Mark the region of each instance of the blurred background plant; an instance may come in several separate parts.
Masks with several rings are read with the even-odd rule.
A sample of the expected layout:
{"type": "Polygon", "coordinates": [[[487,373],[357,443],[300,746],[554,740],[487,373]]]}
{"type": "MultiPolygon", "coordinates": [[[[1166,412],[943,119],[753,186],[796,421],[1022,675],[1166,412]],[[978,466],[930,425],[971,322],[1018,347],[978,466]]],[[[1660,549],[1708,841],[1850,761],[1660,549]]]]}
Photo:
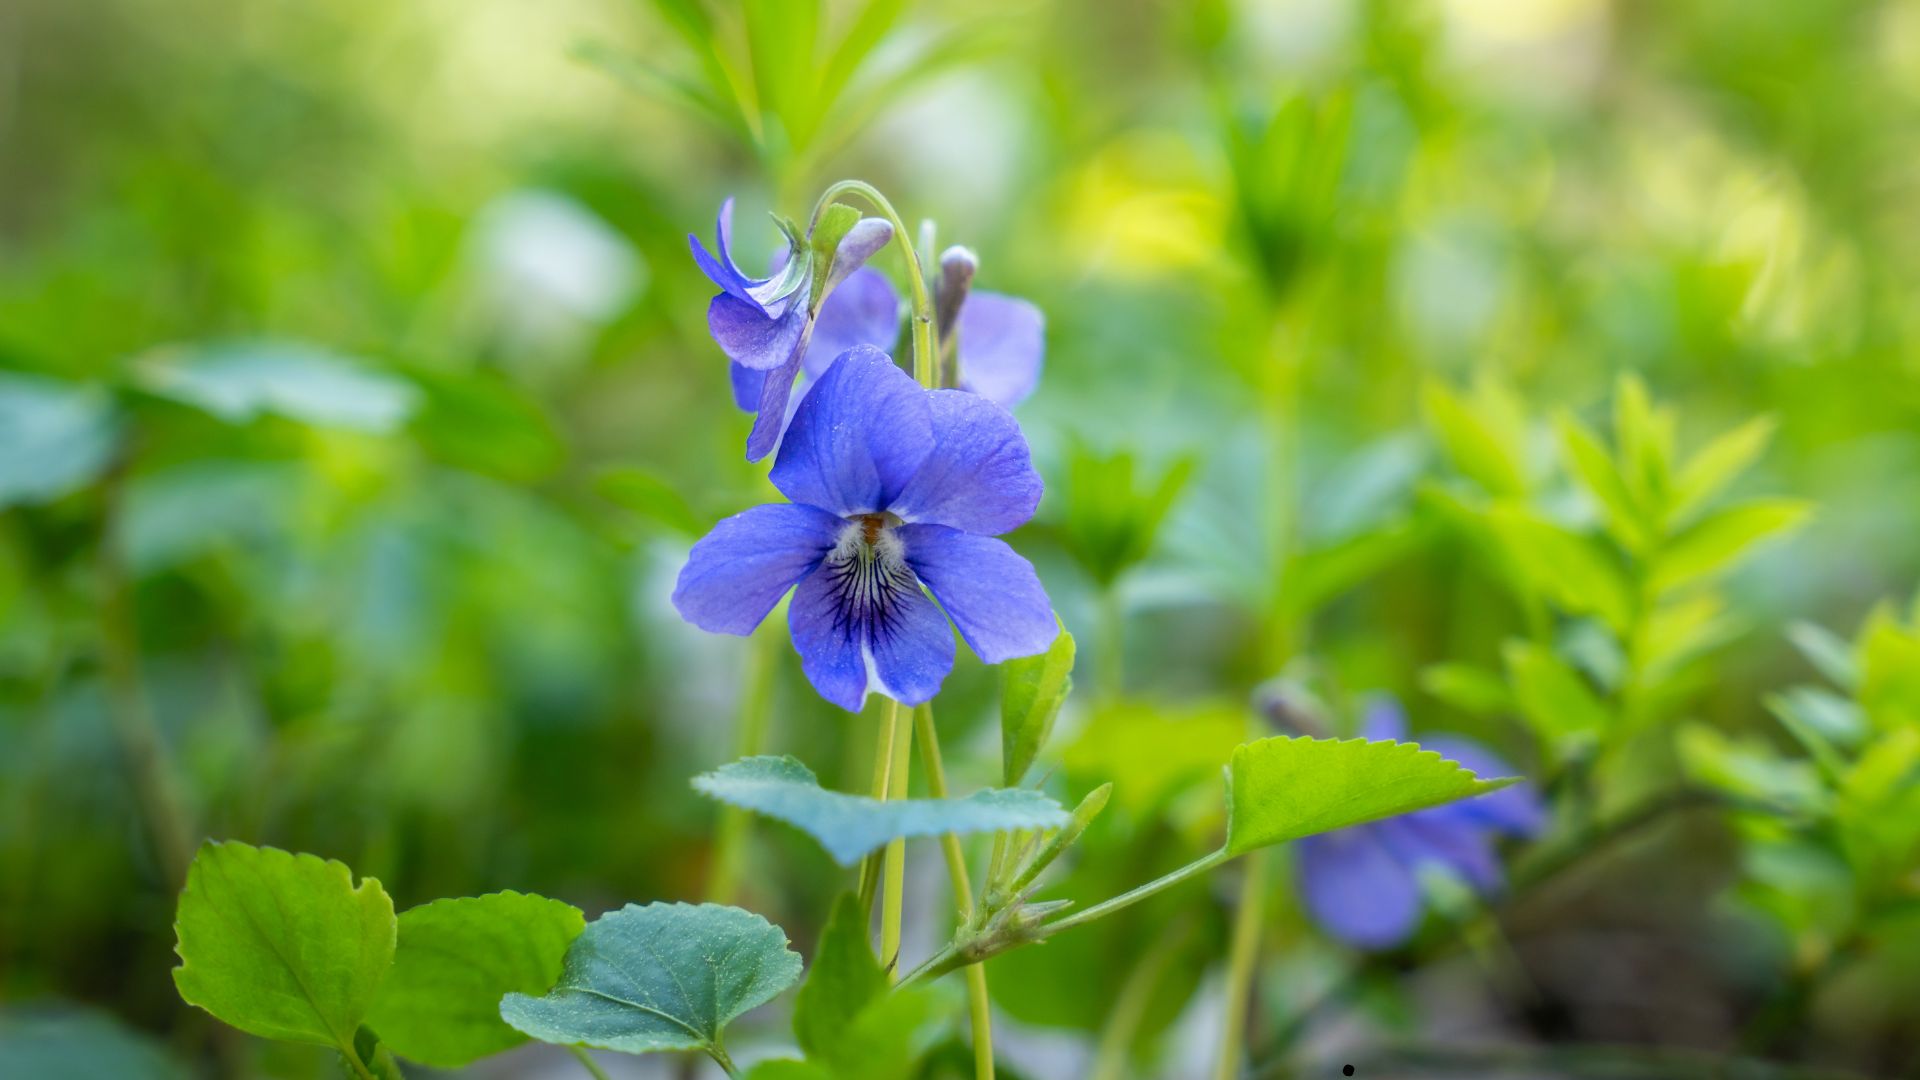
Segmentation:
{"type": "MultiPolygon", "coordinates": [[[[1361,692],[1399,694],[1415,729],[1465,732],[1525,768],[1552,800],[1548,833],[1512,854],[1509,888],[1487,905],[1437,879],[1423,932],[1384,955],[1349,951],[1311,929],[1279,858],[1172,890],[1098,925],[992,961],[1009,1074],[1192,1077],[1213,1067],[1232,1016],[1230,1071],[1458,1075],[1706,1075],[1757,1056],[1872,1075],[1914,1068],[1920,649],[1900,604],[1920,578],[1920,212],[1920,3],[1636,5],[1605,0],[1207,0],[1194,4],[602,1],[288,5],[17,0],[0,10],[0,1075],[168,1075],[167,1069],[321,1076],[326,1058],[218,1039],[169,983],[172,905],[190,842],[204,833],[328,854],[380,878],[400,903],[518,887],[597,909],[707,892],[716,813],[684,781],[733,755],[743,692],[768,695],[767,749],[845,763],[838,787],[861,789],[872,724],[821,705],[782,648],[765,682],[745,677],[752,647],[682,625],[665,600],[688,543],[761,486],[699,312],[707,291],[684,244],[735,193],[750,264],[778,235],[746,224],[843,176],[867,177],[981,256],[980,285],[1033,299],[1048,315],[1047,377],[1019,413],[1053,490],[1015,544],[1034,559],[1084,655],[1045,781],[1069,805],[1108,779],[1113,801],[1082,842],[1068,899],[1098,899],[1212,847],[1226,751],[1273,718],[1342,733],[1361,692]],[[1852,645],[1800,624],[1867,627],[1852,645]]],[[[742,900],[808,943],[828,916],[832,865],[778,828],[750,828],[742,900]]],[[[941,700],[956,783],[996,778],[995,678],[965,659],[941,700]]],[[[952,1044],[923,1065],[934,1076],[966,1067],[952,1044]]]]}

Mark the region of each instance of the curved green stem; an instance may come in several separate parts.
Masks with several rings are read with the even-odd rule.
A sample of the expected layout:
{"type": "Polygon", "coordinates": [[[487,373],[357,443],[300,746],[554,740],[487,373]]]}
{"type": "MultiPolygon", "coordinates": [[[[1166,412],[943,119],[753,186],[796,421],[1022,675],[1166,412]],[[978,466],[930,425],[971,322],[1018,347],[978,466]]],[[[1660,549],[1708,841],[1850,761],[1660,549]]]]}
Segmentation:
{"type": "MultiPolygon", "coordinates": [[[[967,967],[970,1024],[972,1031],[976,1080],[993,1080],[995,1073],[989,989],[983,963],[967,967]]],[[[948,794],[942,758],[930,703],[915,708],[915,724],[927,777],[929,793],[935,798],[944,799],[948,794]]],[[[963,851],[956,835],[947,832],[940,838],[954,892],[958,917],[963,926],[971,926],[974,915],[973,895],[963,851]]]]}
{"type": "Polygon", "coordinates": [[[937,354],[934,343],[933,307],[922,264],[904,222],[884,195],[865,181],[843,180],[830,185],[822,195],[813,214],[813,221],[817,222],[822,213],[842,194],[858,195],[876,209],[893,227],[895,241],[901,248],[906,258],[911,306],[911,322],[914,377],[929,389],[935,385],[937,354]]]}
{"type": "Polygon", "coordinates": [[[610,1080],[605,1072],[592,1058],[585,1048],[578,1045],[571,1045],[567,1048],[595,1080],[610,1080]]]}

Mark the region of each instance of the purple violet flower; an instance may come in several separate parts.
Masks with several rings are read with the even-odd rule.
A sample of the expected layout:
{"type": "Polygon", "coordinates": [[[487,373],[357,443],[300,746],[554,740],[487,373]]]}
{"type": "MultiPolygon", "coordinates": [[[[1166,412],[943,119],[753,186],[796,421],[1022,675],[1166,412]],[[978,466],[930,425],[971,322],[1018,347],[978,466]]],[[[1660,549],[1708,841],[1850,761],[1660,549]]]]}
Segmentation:
{"type": "Polygon", "coordinates": [[[684,618],[709,632],[749,635],[793,588],[788,624],[806,676],[823,698],[856,712],[871,689],[909,705],[931,700],[952,666],[956,651],[948,619],[987,664],[1045,651],[1058,632],[1051,604],[1031,564],[996,538],[1030,520],[1043,490],[1020,428],[1008,412],[979,396],[952,390],[926,391],[878,349],[861,345],[842,354],[805,394],[781,445],[769,479],[792,503],[763,505],[725,519],[693,547],[672,598],[684,618]]]}
{"type": "MultiPolygon", "coordinates": [[[[892,228],[884,219],[862,218],[839,241],[824,282],[813,282],[813,259],[804,257],[796,267],[783,260],[769,278],[749,278],[736,264],[731,253],[731,198],[722,203],[716,225],[717,256],[709,252],[694,235],[688,237],[695,262],[721,291],[709,304],[709,331],[731,361],[735,400],[743,408],[758,414],[747,443],[747,460],[760,461],[778,444],[794,382],[807,354],[823,308],[839,286],[892,238],[892,228]]],[[[790,234],[787,260],[804,245],[790,234]]]]}
{"type": "MultiPolygon", "coordinates": [[[[1530,784],[1520,784],[1471,799],[1299,840],[1297,851],[1298,880],[1307,912],[1326,932],[1360,949],[1386,949],[1405,942],[1418,926],[1424,907],[1418,873],[1424,867],[1435,867],[1459,877],[1484,896],[1499,889],[1503,876],[1493,840],[1499,836],[1535,836],[1544,824],[1544,808],[1530,784]]],[[[1514,770],[1498,756],[1473,741],[1458,737],[1436,736],[1421,739],[1419,744],[1463,765],[1481,776],[1513,775],[1514,770]]],[[[1368,707],[1361,732],[1369,740],[1404,740],[1407,720],[1397,701],[1382,697],[1368,707]]]]}

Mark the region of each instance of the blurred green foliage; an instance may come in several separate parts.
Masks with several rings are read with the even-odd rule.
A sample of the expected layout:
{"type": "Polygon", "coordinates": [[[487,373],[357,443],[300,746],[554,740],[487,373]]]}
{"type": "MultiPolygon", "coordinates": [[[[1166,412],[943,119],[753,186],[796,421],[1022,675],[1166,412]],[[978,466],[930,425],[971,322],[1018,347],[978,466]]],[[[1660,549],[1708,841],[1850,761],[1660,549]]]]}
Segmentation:
{"type": "MultiPolygon", "coordinates": [[[[1283,670],[1338,707],[1375,687],[1401,693],[1420,727],[1472,732],[1524,765],[1560,807],[1561,836],[1518,865],[1497,926],[1435,922],[1413,947],[1370,961],[1318,943],[1281,887],[1248,1045],[1255,1062],[1301,1062],[1313,1025],[1358,1016],[1369,1038],[1433,1033],[1409,969],[1481,987],[1517,970],[1530,991],[1493,995],[1489,1024],[1516,1039],[1673,1044],[1893,1071],[1914,1061],[1920,640],[1898,603],[1920,576],[1920,197],[1920,2],[1631,4],[1620,0],[1203,0],[1199,4],[694,0],[285,5],[15,0],[0,12],[0,1060],[98,1062],[95,1075],[164,1075],[159,1050],[101,1018],[169,1040],[172,1059],[232,1075],[321,1076],[326,1058],[225,1041],[173,992],[172,917],[187,848],[203,834],[326,854],[380,880],[399,907],[515,887],[599,910],[704,893],[715,811],[685,781],[729,759],[750,645],[682,625],[665,600],[690,538],[759,495],[684,241],[733,193],[749,261],[779,240],[760,211],[799,216],[824,181],[859,175],[981,255],[980,286],[1031,298],[1048,314],[1047,374],[1020,416],[1052,490],[1016,545],[1036,562],[1088,669],[1033,771],[1064,806],[1111,780],[1114,802],[1078,847],[1064,897],[1095,902],[1211,848],[1221,830],[1218,764],[1263,721],[1246,703],[1283,670]],[[1611,827],[1677,792],[1721,801],[1615,837],[1611,827]],[[1807,627],[1863,625],[1851,643],[1807,627]]],[[[1231,921],[1225,895],[1195,881],[1085,930],[993,961],[996,1004],[1032,1037],[1006,1051],[1038,1076],[1126,1064],[1144,1076],[1198,1073],[1181,1018],[1204,1015],[1231,921]]],[[[773,670],[770,752],[800,754],[837,790],[864,790],[873,723],[819,703],[783,648],[773,670]]],[[[838,882],[830,859],[786,830],[754,827],[745,903],[807,943],[826,925],[838,882]]],[[[969,788],[998,782],[995,677],[964,659],[941,701],[952,773],[969,788]]]]}

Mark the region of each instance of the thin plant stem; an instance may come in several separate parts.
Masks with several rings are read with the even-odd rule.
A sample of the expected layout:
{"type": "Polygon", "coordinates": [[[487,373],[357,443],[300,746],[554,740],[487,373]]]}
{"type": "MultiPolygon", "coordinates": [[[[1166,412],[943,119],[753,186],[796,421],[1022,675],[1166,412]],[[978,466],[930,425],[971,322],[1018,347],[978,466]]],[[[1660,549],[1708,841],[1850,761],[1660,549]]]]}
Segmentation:
{"type": "Polygon", "coordinates": [[[610,1080],[605,1072],[593,1059],[585,1048],[576,1044],[567,1046],[569,1050],[589,1074],[596,1080],[610,1080]]]}
{"type": "Polygon", "coordinates": [[[705,1048],[708,1055],[721,1067],[729,1078],[738,1078],[740,1073],[716,1035],[715,1041],[705,1048]]]}
{"type": "MultiPolygon", "coordinates": [[[[746,677],[740,708],[736,756],[742,758],[760,754],[764,749],[770,719],[774,669],[776,665],[778,636],[764,627],[749,638],[746,677]]],[[[744,808],[723,804],[718,825],[715,852],[708,889],[708,900],[723,904],[732,903],[736,898],[744,866],[750,815],[744,808]]]]}
{"type": "Polygon", "coordinates": [[[1071,928],[1112,914],[1183,882],[1211,870],[1234,857],[1223,847],[1160,877],[1110,899],[1047,924],[1039,929],[1038,938],[1045,939],[1071,928]]]}
{"type": "MultiPolygon", "coordinates": [[[[889,793],[895,731],[890,708],[884,708],[876,719],[876,743],[874,751],[870,797],[878,801],[886,801],[889,793]]],[[[859,887],[859,898],[864,909],[870,913],[875,894],[878,890],[883,856],[870,853],[862,862],[859,887]]]]}
{"type": "Polygon", "coordinates": [[[336,1045],[336,1049],[343,1057],[355,1077],[364,1080],[375,1080],[374,1076],[361,1059],[358,1050],[349,1042],[336,1045]]]}
{"type": "MultiPolygon", "coordinates": [[[[976,1080],[993,1080],[995,1072],[989,988],[983,963],[966,968],[976,1080]]],[[[926,774],[929,793],[935,798],[945,799],[948,793],[941,751],[930,703],[915,707],[915,724],[926,774]]],[[[948,832],[940,838],[954,892],[958,917],[963,925],[971,926],[974,915],[973,895],[963,850],[957,836],[948,832]]]]}
{"type": "MultiPolygon", "coordinates": [[[[896,838],[887,844],[884,857],[884,902],[882,917],[881,958],[890,974],[896,971],[902,932],[905,878],[905,838],[896,838]]],[[[888,699],[883,721],[889,729],[888,743],[891,750],[887,785],[883,798],[893,800],[904,799],[908,793],[912,731],[906,712],[896,700],[888,699]]]]}
{"type": "Polygon", "coordinates": [[[1263,915],[1266,897],[1269,851],[1260,851],[1252,854],[1245,864],[1229,956],[1229,962],[1224,991],[1221,1037],[1215,1072],[1216,1080],[1231,1080],[1238,1075],[1245,1027],[1250,1011],[1250,1000],[1260,948],[1263,915]]]}
{"type": "Polygon", "coordinates": [[[130,579],[121,545],[122,472],[118,469],[107,478],[105,519],[99,543],[98,570],[103,593],[100,606],[103,668],[115,731],[131,775],[132,785],[154,843],[157,860],[172,890],[184,885],[191,854],[193,828],[180,795],[144,689],[140,669],[139,646],[130,579]]]}

